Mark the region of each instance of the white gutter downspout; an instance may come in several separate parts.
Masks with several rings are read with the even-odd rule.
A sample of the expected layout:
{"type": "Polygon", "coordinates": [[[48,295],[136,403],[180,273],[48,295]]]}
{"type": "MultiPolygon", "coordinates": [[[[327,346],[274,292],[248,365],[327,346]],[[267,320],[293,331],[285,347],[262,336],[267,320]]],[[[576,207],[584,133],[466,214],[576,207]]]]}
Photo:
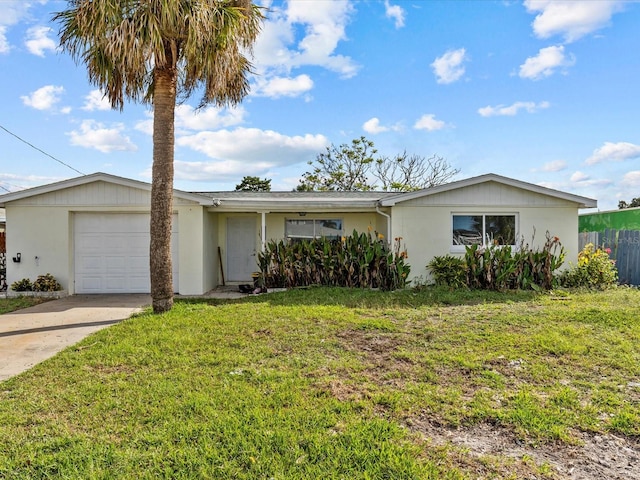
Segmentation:
{"type": "Polygon", "coordinates": [[[388,245],[392,245],[391,238],[391,216],[388,214],[381,211],[378,204],[376,204],[376,212],[381,215],[387,218],[387,241],[388,245]]]}

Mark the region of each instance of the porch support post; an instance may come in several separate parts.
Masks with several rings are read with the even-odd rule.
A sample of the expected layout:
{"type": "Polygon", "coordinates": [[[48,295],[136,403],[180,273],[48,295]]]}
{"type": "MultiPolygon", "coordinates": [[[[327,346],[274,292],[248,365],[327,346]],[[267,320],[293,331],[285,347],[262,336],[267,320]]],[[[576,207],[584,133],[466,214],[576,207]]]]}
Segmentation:
{"type": "Polygon", "coordinates": [[[266,213],[268,212],[262,211],[261,214],[261,252],[265,253],[266,245],[266,213]]]}

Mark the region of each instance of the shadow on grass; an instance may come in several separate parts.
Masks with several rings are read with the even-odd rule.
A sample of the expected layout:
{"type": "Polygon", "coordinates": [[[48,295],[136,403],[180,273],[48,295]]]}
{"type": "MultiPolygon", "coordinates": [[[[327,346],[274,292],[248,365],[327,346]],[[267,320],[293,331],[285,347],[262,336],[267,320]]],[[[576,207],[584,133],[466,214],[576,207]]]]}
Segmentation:
{"type": "Polygon", "coordinates": [[[225,305],[239,303],[266,303],[282,306],[307,305],[337,305],[356,308],[414,308],[433,305],[473,305],[485,303],[528,302],[540,294],[533,291],[508,291],[504,292],[458,289],[454,290],[442,287],[429,286],[418,289],[409,288],[395,291],[380,291],[368,289],[332,287],[312,287],[291,289],[286,291],[255,295],[250,295],[236,299],[201,298],[178,300],[187,303],[206,303],[212,305],[225,305]]]}

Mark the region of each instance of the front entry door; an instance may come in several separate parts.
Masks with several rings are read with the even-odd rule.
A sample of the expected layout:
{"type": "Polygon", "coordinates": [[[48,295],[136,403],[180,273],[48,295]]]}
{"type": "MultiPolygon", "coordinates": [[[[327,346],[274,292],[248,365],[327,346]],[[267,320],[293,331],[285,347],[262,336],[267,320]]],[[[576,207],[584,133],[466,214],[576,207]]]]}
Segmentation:
{"type": "Polygon", "coordinates": [[[250,282],[252,279],[251,274],[258,270],[256,254],[256,217],[229,217],[227,220],[227,279],[231,282],[250,282]]]}

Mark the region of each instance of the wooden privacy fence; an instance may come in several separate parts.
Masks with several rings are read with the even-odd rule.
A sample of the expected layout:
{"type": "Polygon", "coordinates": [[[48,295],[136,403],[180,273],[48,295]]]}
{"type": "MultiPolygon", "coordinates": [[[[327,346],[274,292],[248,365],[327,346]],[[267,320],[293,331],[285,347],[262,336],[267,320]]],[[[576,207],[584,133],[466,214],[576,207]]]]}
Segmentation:
{"type": "Polygon", "coordinates": [[[581,251],[587,243],[592,243],[597,247],[607,248],[611,249],[610,258],[616,261],[619,279],[619,284],[636,285],[640,285],[640,230],[620,230],[608,229],[603,232],[583,232],[579,234],[579,247],[581,251]]]}
{"type": "Polygon", "coordinates": [[[7,287],[6,280],[6,232],[0,232],[0,291],[5,291],[7,287]]]}

